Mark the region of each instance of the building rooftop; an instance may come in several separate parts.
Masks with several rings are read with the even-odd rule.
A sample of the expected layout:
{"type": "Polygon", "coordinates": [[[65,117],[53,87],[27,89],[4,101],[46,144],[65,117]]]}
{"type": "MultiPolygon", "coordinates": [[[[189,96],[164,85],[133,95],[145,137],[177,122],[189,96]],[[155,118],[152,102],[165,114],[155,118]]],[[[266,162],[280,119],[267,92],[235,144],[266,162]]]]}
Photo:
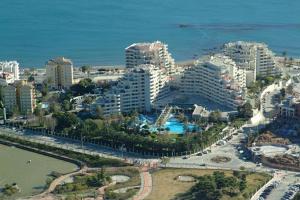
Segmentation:
{"type": "Polygon", "coordinates": [[[126,50],[132,49],[139,50],[143,52],[152,51],[158,50],[163,47],[166,46],[166,45],[159,41],[156,41],[152,43],[149,42],[145,43],[135,43],[127,47],[126,50]]]}
{"type": "Polygon", "coordinates": [[[235,66],[236,65],[234,61],[230,58],[229,57],[224,55],[225,54],[215,54],[213,55],[205,56],[199,59],[196,63],[202,64],[204,63],[209,64],[220,69],[221,70],[227,70],[231,67],[235,66]]]}
{"type": "Polygon", "coordinates": [[[54,59],[50,59],[47,63],[49,65],[53,64],[60,65],[64,65],[68,64],[71,65],[73,64],[71,60],[64,57],[58,57],[54,59]]]}
{"type": "Polygon", "coordinates": [[[248,41],[238,41],[234,42],[230,42],[223,45],[226,47],[240,46],[249,47],[263,47],[267,48],[268,47],[267,44],[263,43],[248,41]]]}

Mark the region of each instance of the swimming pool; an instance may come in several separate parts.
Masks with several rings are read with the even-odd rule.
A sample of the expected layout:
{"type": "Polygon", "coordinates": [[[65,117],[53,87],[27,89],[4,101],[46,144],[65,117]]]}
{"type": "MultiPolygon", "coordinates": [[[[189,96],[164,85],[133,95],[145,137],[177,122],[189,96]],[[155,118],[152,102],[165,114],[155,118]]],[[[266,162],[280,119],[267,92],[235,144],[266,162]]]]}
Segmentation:
{"type": "Polygon", "coordinates": [[[196,128],[196,125],[190,124],[188,124],[186,128],[188,130],[185,130],[185,125],[176,118],[173,116],[171,116],[167,121],[164,126],[164,128],[169,130],[170,133],[179,134],[183,134],[187,131],[194,131],[192,130],[196,128]]]}
{"type": "MultiPolygon", "coordinates": [[[[180,122],[172,113],[169,118],[166,122],[161,128],[168,130],[169,133],[174,134],[183,134],[188,131],[198,130],[200,128],[193,124],[188,124],[186,128],[184,124],[185,123],[180,122]]],[[[143,124],[140,126],[142,126],[146,124],[150,126],[150,129],[148,129],[152,132],[157,132],[159,128],[154,125],[156,118],[157,117],[153,116],[140,115],[139,117],[139,121],[143,124]]]]}

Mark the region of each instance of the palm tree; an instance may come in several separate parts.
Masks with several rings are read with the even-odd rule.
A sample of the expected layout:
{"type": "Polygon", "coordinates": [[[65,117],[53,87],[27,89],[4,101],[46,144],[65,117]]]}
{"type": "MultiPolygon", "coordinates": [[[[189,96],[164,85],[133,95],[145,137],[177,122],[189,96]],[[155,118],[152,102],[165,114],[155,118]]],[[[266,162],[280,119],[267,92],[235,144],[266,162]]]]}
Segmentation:
{"type": "Polygon", "coordinates": [[[6,109],[2,101],[0,101],[0,109],[4,110],[3,111],[3,118],[5,124],[6,118],[6,109]]]}

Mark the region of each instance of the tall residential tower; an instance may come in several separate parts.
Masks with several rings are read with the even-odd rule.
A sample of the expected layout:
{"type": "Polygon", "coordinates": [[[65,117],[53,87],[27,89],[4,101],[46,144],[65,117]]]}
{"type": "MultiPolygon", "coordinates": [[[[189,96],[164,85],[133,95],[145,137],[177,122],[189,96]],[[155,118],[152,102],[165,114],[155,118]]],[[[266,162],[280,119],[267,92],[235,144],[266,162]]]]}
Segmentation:
{"type": "Polygon", "coordinates": [[[46,64],[46,75],[51,87],[57,89],[66,89],[70,88],[73,83],[73,64],[71,60],[63,57],[57,57],[59,58],[49,60],[46,64]]]}

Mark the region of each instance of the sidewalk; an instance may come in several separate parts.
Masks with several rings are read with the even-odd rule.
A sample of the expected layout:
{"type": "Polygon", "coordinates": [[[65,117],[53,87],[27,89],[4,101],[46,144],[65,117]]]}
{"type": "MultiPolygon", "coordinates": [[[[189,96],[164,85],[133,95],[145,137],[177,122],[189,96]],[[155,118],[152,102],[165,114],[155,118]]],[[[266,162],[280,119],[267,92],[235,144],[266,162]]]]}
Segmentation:
{"type": "Polygon", "coordinates": [[[145,166],[141,168],[141,174],[140,172],[141,180],[141,187],[138,193],[138,194],[133,197],[133,200],[142,200],[144,199],[151,193],[152,189],[152,177],[148,170],[148,167],[145,166]]]}

